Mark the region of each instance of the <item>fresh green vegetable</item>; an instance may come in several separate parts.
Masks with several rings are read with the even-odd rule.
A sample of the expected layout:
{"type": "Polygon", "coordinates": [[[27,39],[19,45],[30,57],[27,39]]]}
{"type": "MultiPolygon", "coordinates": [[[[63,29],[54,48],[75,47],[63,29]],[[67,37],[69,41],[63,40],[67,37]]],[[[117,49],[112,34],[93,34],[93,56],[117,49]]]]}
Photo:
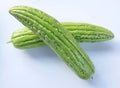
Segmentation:
{"type": "Polygon", "coordinates": [[[43,42],[47,45],[63,60],[77,75],[83,79],[88,79],[92,77],[94,73],[95,69],[93,64],[86,53],[83,50],[79,45],[72,35],[68,30],[64,28],[62,24],[59,23],[56,19],[49,15],[45,13],[44,12],[34,8],[25,6],[14,6],[16,7],[12,7],[9,11],[9,13],[15,17],[17,19],[24,25],[34,32],[43,42]]]}
{"type": "MultiPolygon", "coordinates": [[[[100,42],[109,40],[113,38],[114,36],[112,32],[105,28],[99,26],[86,23],[65,22],[63,22],[62,25],[73,35],[77,42],[100,42]]],[[[11,41],[15,47],[21,49],[25,49],[39,47],[43,46],[46,44],[41,40],[43,39],[41,39],[30,30],[29,28],[25,27],[26,28],[22,28],[13,32],[12,34],[11,41]]]]}

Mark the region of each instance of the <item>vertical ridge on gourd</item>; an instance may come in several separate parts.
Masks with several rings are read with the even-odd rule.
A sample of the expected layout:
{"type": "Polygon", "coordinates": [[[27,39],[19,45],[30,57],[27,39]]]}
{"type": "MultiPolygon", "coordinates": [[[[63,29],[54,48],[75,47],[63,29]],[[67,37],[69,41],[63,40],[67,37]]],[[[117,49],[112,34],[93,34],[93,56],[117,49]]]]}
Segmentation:
{"type": "MultiPolygon", "coordinates": [[[[71,33],[77,42],[100,42],[109,40],[113,38],[114,38],[114,34],[109,30],[105,28],[95,25],[86,23],[82,23],[70,22],[62,22],[61,24],[71,33]]],[[[43,39],[39,39],[38,36],[35,35],[29,28],[25,27],[24,28],[20,28],[20,29],[13,32],[12,35],[11,40],[13,44],[16,48],[24,49],[29,48],[33,48],[43,46],[46,44],[41,40],[43,39]],[[31,39],[31,36],[35,36],[33,37],[31,39]],[[22,38],[23,36],[24,38],[22,38]],[[25,40],[23,39],[25,38],[25,40]],[[19,41],[20,40],[22,41],[19,41]]]]}
{"type": "Polygon", "coordinates": [[[43,40],[45,44],[46,44],[62,59],[77,75],[83,79],[87,79],[91,78],[94,73],[94,66],[92,62],[91,61],[88,56],[79,45],[75,39],[73,37],[70,32],[69,32],[55,19],[42,11],[36,9],[31,7],[23,6],[15,6],[9,10],[10,14],[14,16],[17,19],[24,25],[34,32],[39,38],[43,40]]]}
{"type": "Polygon", "coordinates": [[[103,27],[91,24],[85,23],[80,23],[66,22],[61,23],[63,24],[63,27],[64,25],[66,29],[70,29],[69,30],[73,35],[75,39],[79,42],[79,41],[82,42],[86,41],[89,42],[99,42],[109,40],[113,38],[114,38],[114,34],[109,30],[103,27]]]}
{"type": "Polygon", "coordinates": [[[29,48],[33,48],[41,46],[44,46],[46,44],[40,39],[38,39],[40,38],[36,36],[31,30],[26,27],[24,28],[22,28],[13,32],[12,35],[11,41],[16,48],[25,49],[29,48]]]}

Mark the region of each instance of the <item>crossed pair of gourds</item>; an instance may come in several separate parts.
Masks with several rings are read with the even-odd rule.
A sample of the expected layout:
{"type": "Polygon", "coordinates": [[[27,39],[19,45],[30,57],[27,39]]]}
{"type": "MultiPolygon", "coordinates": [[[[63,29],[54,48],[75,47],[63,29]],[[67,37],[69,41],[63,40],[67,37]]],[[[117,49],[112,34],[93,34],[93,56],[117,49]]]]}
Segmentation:
{"type": "Polygon", "coordinates": [[[38,47],[45,45],[48,45],[64,62],[81,78],[86,80],[92,77],[95,71],[95,67],[89,57],[85,52],[80,46],[78,43],[79,42],[99,42],[112,39],[114,36],[112,32],[105,28],[98,26],[90,24],[84,23],[66,22],[61,23],[58,21],[53,17],[42,11],[31,7],[25,6],[13,6],[9,11],[9,13],[15,17],[18,20],[25,26],[27,27],[23,28],[22,28],[13,32],[10,42],[12,42],[15,47],[18,48],[24,49],[38,47]]]}

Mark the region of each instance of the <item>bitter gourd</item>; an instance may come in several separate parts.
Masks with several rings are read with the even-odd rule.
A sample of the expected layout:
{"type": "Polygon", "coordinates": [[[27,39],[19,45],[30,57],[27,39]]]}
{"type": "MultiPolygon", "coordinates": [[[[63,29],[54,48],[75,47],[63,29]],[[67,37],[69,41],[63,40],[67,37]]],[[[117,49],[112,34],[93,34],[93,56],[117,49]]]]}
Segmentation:
{"type": "Polygon", "coordinates": [[[45,44],[49,46],[66,64],[81,78],[84,79],[88,79],[92,77],[95,71],[95,68],[92,62],[89,58],[87,54],[84,51],[79,45],[70,32],[66,31],[68,30],[66,29],[54,18],[46,13],[42,11],[31,7],[25,6],[13,6],[9,11],[10,14],[12,15],[17,19],[24,25],[34,32],[39,38],[43,40],[45,44]]]}
{"type": "MultiPolygon", "coordinates": [[[[100,42],[109,40],[113,38],[114,38],[114,34],[109,30],[105,28],[95,25],[86,23],[82,23],[70,22],[62,22],[61,24],[71,33],[78,43],[79,42],[100,42]]],[[[33,48],[38,47],[44,46],[46,44],[41,40],[43,39],[41,39],[30,30],[29,28],[25,27],[23,28],[21,28],[13,32],[12,35],[11,40],[10,40],[16,48],[23,49],[33,48]]]]}

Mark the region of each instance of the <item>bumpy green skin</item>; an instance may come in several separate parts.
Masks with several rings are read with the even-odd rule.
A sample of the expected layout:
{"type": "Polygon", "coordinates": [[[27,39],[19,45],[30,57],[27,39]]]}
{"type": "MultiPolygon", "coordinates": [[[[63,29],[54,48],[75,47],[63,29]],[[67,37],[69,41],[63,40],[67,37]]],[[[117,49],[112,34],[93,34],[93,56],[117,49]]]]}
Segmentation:
{"type": "Polygon", "coordinates": [[[63,61],[81,78],[84,79],[88,79],[92,77],[95,70],[93,63],[91,61],[88,56],[79,45],[75,39],[73,37],[70,32],[69,32],[55,19],[42,11],[35,9],[31,7],[23,6],[15,6],[9,10],[10,14],[14,16],[17,19],[24,25],[34,32],[38,37],[44,41],[44,43],[48,45],[63,61]]]}
{"type": "Polygon", "coordinates": [[[12,36],[10,42],[12,42],[15,47],[21,49],[28,49],[38,47],[45,46],[46,44],[41,40],[43,39],[40,39],[36,34],[35,36],[34,32],[32,32],[29,28],[25,27],[26,28],[22,28],[17,30],[12,33],[12,36]]]}
{"type": "Polygon", "coordinates": [[[113,37],[114,39],[114,34],[109,30],[103,27],[91,24],[85,23],[78,23],[68,22],[64,22],[62,23],[64,27],[70,31],[74,37],[78,42],[100,42],[112,39],[113,37]]]}
{"type": "MultiPolygon", "coordinates": [[[[113,37],[114,39],[114,36],[112,32],[105,28],[99,26],[86,23],[65,22],[63,22],[62,25],[73,35],[77,42],[100,42],[112,39],[113,37]]],[[[35,35],[29,28],[25,27],[26,28],[22,28],[13,32],[12,34],[11,41],[15,47],[21,49],[25,49],[39,47],[43,46],[46,44],[41,40],[43,39],[37,38],[39,37],[35,35]]]]}

